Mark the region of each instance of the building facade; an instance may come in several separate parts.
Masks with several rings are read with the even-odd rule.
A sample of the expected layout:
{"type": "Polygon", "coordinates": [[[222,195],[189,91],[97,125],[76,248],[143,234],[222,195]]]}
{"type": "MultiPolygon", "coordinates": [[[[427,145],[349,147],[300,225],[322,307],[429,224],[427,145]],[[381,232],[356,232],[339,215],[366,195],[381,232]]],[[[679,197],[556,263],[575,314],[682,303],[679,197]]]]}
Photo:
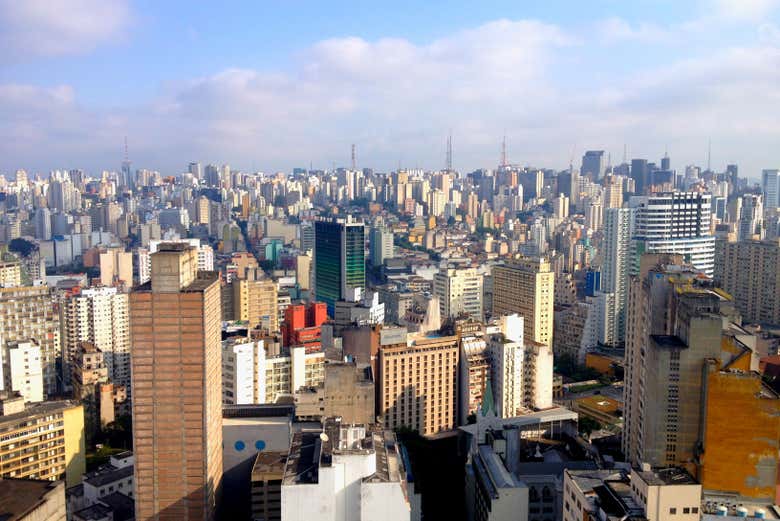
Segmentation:
{"type": "Polygon", "coordinates": [[[506,265],[498,265],[493,268],[493,312],[495,316],[517,314],[524,318],[524,338],[526,342],[536,342],[551,346],[553,333],[554,280],[555,276],[548,261],[540,258],[523,258],[506,265]]]}

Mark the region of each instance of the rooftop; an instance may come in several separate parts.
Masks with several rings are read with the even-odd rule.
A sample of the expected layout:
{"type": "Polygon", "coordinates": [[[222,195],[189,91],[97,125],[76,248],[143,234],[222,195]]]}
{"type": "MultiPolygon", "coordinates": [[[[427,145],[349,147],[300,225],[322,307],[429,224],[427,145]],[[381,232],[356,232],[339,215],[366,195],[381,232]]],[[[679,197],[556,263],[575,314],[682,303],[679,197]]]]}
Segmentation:
{"type": "Polygon", "coordinates": [[[110,464],[106,464],[94,471],[85,474],[83,481],[94,487],[99,487],[133,476],[134,470],[134,465],[129,465],[125,467],[117,468],[110,464]]]}
{"type": "Polygon", "coordinates": [[[251,472],[251,477],[252,481],[263,481],[267,479],[278,479],[284,476],[287,454],[283,452],[262,451],[257,453],[256,459],[251,472]]]}
{"type": "Polygon", "coordinates": [[[677,349],[686,349],[688,346],[678,337],[674,335],[650,335],[650,337],[654,343],[656,347],[662,348],[677,349]]]}
{"type": "Polygon", "coordinates": [[[658,486],[665,485],[693,485],[699,483],[686,470],[678,467],[668,467],[664,468],[660,468],[649,471],[634,471],[649,485],[654,485],[658,486]]]}
{"type": "Polygon", "coordinates": [[[27,404],[24,411],[7,415],[0,416],[0,425],[10,423],[33,416],[47,415],[58,412],[78,406],[76,402],[68,400],[61,400],[59,401],[50,401],[31,404],[27,404]]]}
{"type": "Polygon", "coordinates": [[[40,480],[18,479],[6,479],[0,478],[0,521],[13,521],[22,519],[32,510],[41,504],[45,501],[45,496],[56,488],[61,485],[61,482],[56,482],[40,480]]]}

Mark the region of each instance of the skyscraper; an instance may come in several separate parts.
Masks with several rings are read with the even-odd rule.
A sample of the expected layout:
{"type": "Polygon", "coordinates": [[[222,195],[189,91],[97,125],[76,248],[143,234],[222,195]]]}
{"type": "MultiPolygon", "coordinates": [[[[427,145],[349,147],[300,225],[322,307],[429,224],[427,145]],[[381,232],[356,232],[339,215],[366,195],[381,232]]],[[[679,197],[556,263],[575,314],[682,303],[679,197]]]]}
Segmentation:
{"type": "Polygon", "coordinates": [[[197,272],[197,249],[185,244],[161,244],[157,253],[152,255],[151,282],[136,288],[131,294],[133,415],[136,488],[136,518],[141,519],[183,519],[212,520],[214,516],[222,476],[221,347],[221,316],[219,275],[214,272],[197,272]]]}
{"type": "Polygon", "coordinates": [[[535,342],[551,346],[553,331],[554,276],[549,261],[541,258],[523,258],[506,265],[498,265],[493,268],[493,312],[495,316],[517,314],[524,318],[524,339],[526,343],[535,342]]]}
{"type": "Polygon", "coordinates": [[[635,194],[644,194],[649,183],[649,172],[648,161],[645,159],[631,159],[630,177],[635,180],[635,194]]]}
{"type": "Polygon", "coordinates": [[[604,176],[605,170],[604,150],[589,150],[591,151],[586,151],[582,159],[581,175],[588,177],[594,182],[599,180],[604,176]]]}
{"type": "Polygon", "coordinates": [[[629,254],[631,240],[631,210],[626,208],[611,208],[606,210],[604,215],[603,262],[601,269],[601,293],[615,295],[609,301],[611,305],[607,307],[607,315],[604,322],[604,333],[600,341],[608,345],[617,345],[624,342],[626,297],[630,263],[629,254]]]}
{"type": "Polygon", "coordinates": [[[334,316],[336,300],[347,300],[349,290],[365,287],[365,230],[363,222],[348,217],[344,219],[319,220],[315,222],[314,275],[314,287],[317,300],[326,302],[329,316],[334,316]]]}
{"type": "Polygon", "coordinates": [[[737,236],[739,240],[750,240],[754,238],[754,234],[759,239],[763,239],[763,203],[761,195],[753,194],[744,194],[741,199],[742,200],[741,209],[737,225],[737,236]]]}
{"type": "Polygon", "coordinates": [[[370,248],[370,257],[372,266],[376,267],[384,265],[384,259],[392,258],[394,254],[393,233],[383,226],[371,227],[369,238],[370,248]]]}
{"type": "Polygon", "coordinates": [[[634,212],[634,227],[632,232],[633,272],[637,272],[640,255],[644,253],[670,253],[683,255],[686,261],[709,276],[713,275],[715,238],[711,233],[711,195],[695,192],[664,192],[645,196],[635,196],[630,199],[629,205],[634,212]]]}
{"type": "Polygon", "coordinates": [[[775,209],[780,207],[780,169],[765,169],[762,173],[762,186],[764,197],[764,203],[767,210],[775,209]]]}

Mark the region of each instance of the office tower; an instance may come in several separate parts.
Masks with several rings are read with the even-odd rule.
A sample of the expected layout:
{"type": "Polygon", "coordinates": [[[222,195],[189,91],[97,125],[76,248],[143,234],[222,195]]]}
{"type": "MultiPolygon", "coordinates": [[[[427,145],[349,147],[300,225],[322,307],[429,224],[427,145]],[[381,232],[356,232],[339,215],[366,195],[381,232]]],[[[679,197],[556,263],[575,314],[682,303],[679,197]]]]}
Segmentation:
{"type": "Polygon", "coordinates": [[[278,300],[277,285],[271,278],[265,278],[261,269],[257,268],[253,270],[247,270],[249,274],[248,278],[239,279],[232,281],[234,301],[233,305],[235,319],[245,322],[250,329],[261,328],[270,332],[278,332],[278,300]]]}
{"type": "Polygon", "coordinates": [[[43,370],[41,350],[36,341],[32,340],[28,342],[9,342],[0,347],[0,390],[19,393],[26,402],[42,402],[44,398],[43,370]]]}
{"type": "Polygon", "coordinates": [[[780,324],[780,242],[776,239],[771,241],[754,241],[724,242],[722,255],[714,278],[719,285],[733,297],[737,308],[743,316],[744,322],[764,324],[780,324]]]}
{"type": "Polygon", "coordinates": [[[631,210],[622,208],[610,208],[605,211],[603,246],[603,264],[601,268],[600,284],[602,293],[614,295],[611,300],[612,305],[607,306],[607,314],[604,321],[603,334],[600,340],[606,345],[618,345],[624,343],[625,325],[625,315],[628,278],[630,270],[630,260],[629,256],[631,240],[631,210]]]}
{"type": "Polygon", "coordinates": [[[196,201],[195,210],[195,223],[202,225],[208,225],[210,220],[210,203],[209,199],[204,196],[200,196],[196,201]]]}
{"type": "Polygon", "coordinates": [[[382,226],[372,227],[369,236],[370,250],[370,258],[372,266],[376,267],[384,265],[385,259],[390,259],[394,257],[394,239],[392,231],[382,226]]]}
{"type": "Polygon", "coordinates": [[[629,462],[635,465],[683,465],[693,472],[702,421],[702,406],[704,395],[704,361],[721,357],[721,333],[724,321],[719,311],[723,295],[698,282],[697,271],[683,267],[679,256],[646,255],[642,259],[639,275],[631,275],[628,302],[626,337],[623,450],[629,462]]]}
{"type": "Polygon", "coordinates": [[[61,375],[58,371],[58,365],[61,361],[60,326],[59,317],[47,285],[39,286],[22,286],[7,288],[0,288],[0,338],[4,342],[26,342],[32,339],[37,341],[41,350],[45,394],[49,396],[57,394],[62,388],[61,375]]]}
{"type": "Polygon", "coordinates": [[[70,365],[81,348],[82,342],[89,342],[103,353],[110,380],[117,385],[123,386],[130,394],[130,341],[129,302],[128,295],[118,291],[113,286],[71,291],[64,294],[59,306],[64,372],[66,386],[70,380],[70,365]]]}
{"type": "Polygon", "coordinates": [[[780,169],[764,169],[762,172],[762,186],[764,198],[764,204],[767,210],[777,209],[780,205],[780,169]]]}
{"type": "Polygon", "coordinates": [[[542,258],[523,258],[506,265],[498,265],[493,268],[493,312],[495,316],[517,314],[524,318],[524,339],[526,343],[535,342],[550,346],[552,341],[553,326],[554,276],[549,261],[542,258]]]}
{"type": "Polygon", "coordinates": [[[392,430],[403,426],[411,428],[426,436],[449,430],[457,425],[457,385],[459,352],[457,336],[447,337],[417,337],[410,345],[406,342],[380,347],[378,358],[378,373],[377,384],[379,388],[377,410],[384,420],[384,428],[392,430]]]}
{"type": "Polygon", "coordinates": [[[739,218],[737,224],[737,234],[738,240],[750,240],[754,238],[760,239],[764,239],[763,210],[762,195],[750,194],[744,194],[741,198],[742,203],[739,218]]]}
{"type": "Polygon", "coordinates": [[[322,431],[297,432],[293,436],[281,482],[281,519],[285,521],[308,521],[318,519],[361,521],[412,520],[414,493],[407,487],[405,463],[393,432],[375,424],[348,425],[339,418],[328,418],[324,423],[322,431]]]}
{"type": "Polygon", "coordinates": [[[433,293],[439,299],[440,314],[441,318],[455,318],[463,315],[467,315],[477,320],[483,320],[483,275],[473,268],[459,269],[443,268],[434,275],[433,286],[433,293]]]}
{"type": "Polygon", "coordinates": [[[727,179],[731,186],[730,188],[732,192],[738,189],[739,179],[739,170],[737,164],[728,164],[726,168],[727,179]]]}
{"type": "Polygon", "coordinates": [[[51,211],[47,208],[37,208],[35,215],[35,238],[41,240],[51,240],[52,236],[51,229],[51,211]]]}
{"type": "Polygon", "coordinates": [[[301,250],[305,252],[309,251],[314,249],[315,239],[315,232],[314,227],[311,222],[302,222],[299,228],[301,250]]]}
{"type": "Polygon", "coordinates": [[[219,186],[219,169],[215,164],[210,164],[205,166],[203,179],[207,186],[219,186]]]}
{"type": "Polygon", "coordinates": [[[196,179],[201,180],[203,177],[203,173],[201,165],[199,162],[191,162],[188,166],[189,173],[193,175],[196,179]]]}
{"type": "Polygon", "coordinates": [[[4,392],[0,392],[0,441],[0,477],[51,480],[65,479],[67,486],[73,486],[81,482],[81,477],[86,469],[85,461],[84,418],[83,409],[81,405],[71,401],[50,401],[26,405],[22,397],[4,392]]]}
{"type": "Polygon", "coordinates": [[[219,275],[214,272],[197,272],[197,249],[184,244],[161,244],[157,253],[152,255],[151,282],[136,288],[130,295],[132,352],[133,413],[136,489],[135,515],[139,519],[213,519],[221,485],[222,465],[222,447],[221,316],[219,275]]]}
{"type": "Polygon", "coordinates": [[[365,287],[365,231],[363,222],[353,220],[350,215],[345,219],[315,220],[314,273],[314,287],[316,299],[327,304],[328,314],[333,316],[337,300],[347,300],[350,290],[365,287]]]}
{"type": "Polygon", "coordinates": [[[686,261],[707,275],[712,277],[714,266],[714,236],[710,233],[711,221],[711,195],[695,192],[665,192],[644,196],[631,197],[629,204],[634,213],[634,218],[632,242],[633,272],[636,272],[640,256],[644,253],[666,253],[683,255],[686,261]]]}
{"type": "Polygon", "coordinates": [[[670,171],[671,169],[671,164],[669,156],[665,153],[664,157],[661,160],[661,170],[664,171],[670,171]]]}
{"type": "Polygon", "coordinates": [[[630,177],[635,183],[635,188],[634,193],[641,195],[645,193],[649,185],[649,172],[648,161],[645,159],[633,159],[631,162],[630,177]]]}
{"type": "Polygon", "coordinates": [[[586,151],[582,159],[581,175],[588,177],[594,182],[602,179],[605,172],[605,166],[604,150],[592,151],[586,151]]]}

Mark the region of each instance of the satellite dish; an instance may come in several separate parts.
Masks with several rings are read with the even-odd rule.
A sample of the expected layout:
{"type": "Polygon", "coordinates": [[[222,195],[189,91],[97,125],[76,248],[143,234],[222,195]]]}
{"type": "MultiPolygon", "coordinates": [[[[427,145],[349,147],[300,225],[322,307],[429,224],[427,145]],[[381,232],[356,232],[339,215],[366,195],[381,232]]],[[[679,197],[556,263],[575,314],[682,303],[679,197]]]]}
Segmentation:
{"type": "Polygon", "coordinates": [[[322,442],[327,442],[329,439],[327,434],[323,432],[319,434],[319,436],[322,442]]]}

